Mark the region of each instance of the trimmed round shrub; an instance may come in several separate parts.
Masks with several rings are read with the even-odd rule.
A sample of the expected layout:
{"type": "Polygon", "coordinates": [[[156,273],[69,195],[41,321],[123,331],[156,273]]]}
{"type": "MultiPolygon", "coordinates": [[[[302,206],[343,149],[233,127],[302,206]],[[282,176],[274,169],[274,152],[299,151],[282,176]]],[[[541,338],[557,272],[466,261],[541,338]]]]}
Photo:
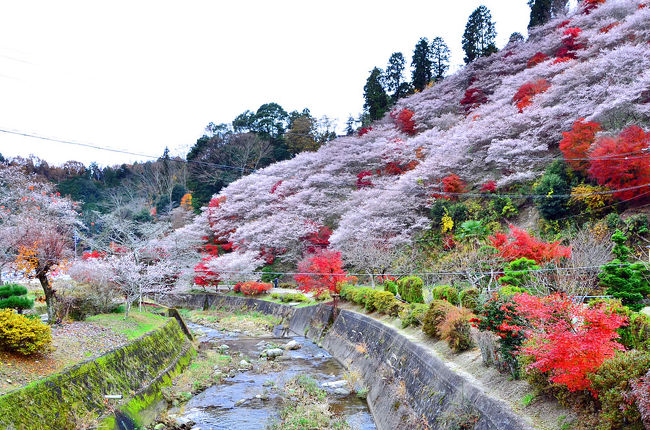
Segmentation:
{"type": "Polygon", "coordinates": [[[374,294],[374,306],[376,310],[380,313],[386,314],[391,305],[396,301],[394,296],[391,292],[385,291],[376,291],[374,294]]]}
{"type": "Polygon", "coordinates": [[[309,298],[303,294],[299,293],[271,293],[271,298],[279,300],[284,303],[295,302],[302,302],[309,301],[309,298]]]}
{"type": "Polygon", "coordinates": [[[39,320],[41,319],[30,318],[23,315],[17,314],[11,309],[0,310],[0,348],[4,349],[24,355],[31,355],[37,353],[43,353],[48,351],[52,340],[50,327],[39,320]]]}
{"type": "Polygon", "coordinates": [[[422,279],[416,276],[407,276],[409,277],[402,278],[397,281],[399,295],[400,295],[402,299],[410,303],[424,303],[424,300],[422,292],[423,287],[423,283],[422,279]]]}
{"type": "Polygon", "coordinates": [[[424,333],[431,337],[436,339],[440,338],[439,326],[451,310],[455,308],[455,306],[445,300],[435,299],[430,303],[423,320],[423,329],[424,333]]]}
{"type": "Polygon", "coordinates": [[[480,307],[479,297],[480,293],[478,289],[474,287],[471,287],[460,292],[459,297],[460,303],[463,307],[471,310],[474,312],[478,311],[480,307]]]}
{"type": "Polygon", "coordinates": [[[8,284],[0,287],[0,309],[4,309],[8,308],[15,309],[21,312],[26,309],[31,309],[34,305],[34,300],[28,298],[27,295],[28,292],[26,287],[16,284],[8,284]]]}
{"type": "Polygon", "coordinates": [[[412,303],[405,307],[403,307],[399,315],[401,322],[402,328],[406,328],[410,326],[418,326],[422,325],[423,320],[426,313],[429,308],[429,306],[425,304],[417,303],[412,303]]]}
{"type": "Polygon", "coordinates": [[[438,332],[441,339],[445,340],[450,348],[455,352],[461,352],[470,349],[472,345],[471,329],[470,320],[474,316],[471,311],[467,309],[454,307],[448,312],[443,320],[438,326],[438,332]]]}
{"type": "Polygon", "coordinates": [[[391,280],[385,280],[384,283],[384,290],[390,292],[394,295],[397,295],[398,291],[398,287],[396,282],[391,280]]]}
{"type": "Polygon", "coordinates": [[[456,305],[459,304],[459,295],[458,291],[455,287],[447,285],[441,285],[435,286],[432,290],[432,295],[434,300],[445,300],[452,304],[456,305]]]}
{"type": "Polygon", "coordinates": [[[248,281],[250,282],[245,282],[240,285],[239,289],[242,294],[251,296],[260,295],[265,293],[269,291],[273,286],[269,283],[264,283],[252,281],[248,281]]]}

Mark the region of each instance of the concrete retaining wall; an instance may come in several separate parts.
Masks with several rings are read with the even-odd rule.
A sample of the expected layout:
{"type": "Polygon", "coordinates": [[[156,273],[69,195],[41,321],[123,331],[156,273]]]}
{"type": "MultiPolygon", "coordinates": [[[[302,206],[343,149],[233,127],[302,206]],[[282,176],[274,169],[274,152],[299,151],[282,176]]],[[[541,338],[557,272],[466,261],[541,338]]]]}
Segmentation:
{"type": "MultiPolygon", "coordinates": [[[[141,337],[131,343],[108,352],[100,357],[76,365],[62,372],[34,382],[22,388],[10,392],[0,397],[0,428],[11,430],[18,429],[24,430],[73,429],[114,407],[123,411],[117,416],[136,424],[139,420],[138,414],[158,400],[161,386],[167,383],[188,364],[194,352],[192,345],[182,331],[176,319],[171,318],[164,326],[141,337]],[[107,400],[104,395],[121,395],[124,400],[107,400]]],[[[115,428],[118,421],[110,416],[104,423],[103,428],[115,428]]]]}
{"type": "Polygon", "coordinates": [[[379,429],[424,428],[434,429],[461,428],[462,424],[474,422],[476,430],[490,430],[531,429],[529,425],[514,413],[508,404],[490,397],[468,379],[452,370],[439,358],[422,347],[410,341],[395,329],[364,315],[343,309],[332,323],[332,306],[320,305],[297,308],[276,303],[241,297],[197,294],[198,295],[166,296],[163,303],[183,307],[204,308],[213,306],[231,311],[253,310],[287,318],[291,331],[299,335],[304,335],[319,343],[347,368],[353,377],[359,377],[361,384],[368,388],[368,402],[379,429]]]}

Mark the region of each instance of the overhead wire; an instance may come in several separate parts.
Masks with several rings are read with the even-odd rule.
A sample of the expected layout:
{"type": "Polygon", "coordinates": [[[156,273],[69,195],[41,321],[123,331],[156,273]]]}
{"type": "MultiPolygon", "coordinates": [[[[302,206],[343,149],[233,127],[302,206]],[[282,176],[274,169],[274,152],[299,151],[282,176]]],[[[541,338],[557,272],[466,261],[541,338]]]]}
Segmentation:
{"type": "MultiPolygon", "coordinates": [[[[375,189],[385,191],[405,191],[410,192],[421,187],[422,192],[430,191],[432,196],[494,198],[513,198],[517,199],[524,198],[552,199],[613,194],[648,187],[650,184],[645,184],[614,190],[597,191],[585,193],[543,195],[537,194],[519,194],[497,193],[448,192],[428,189],[418,184],[406,190],[402,188],[389,188],[374,186],[360,186],[356,184],[350,184],[343,187],[355,189],[375,189]]],[[[67,144],[94,149],[158,160],[162,157],[147,154],[106,147],[98,145],[44,136],[4,128],[0,128],[1,133],[11,134],[53,142],[67,144]]],[[[265,176],[287,180],[292,178],[284,178],[280,175],[272,174],[251,168],[194,160],[188,160],[173,158],[169,158],[169,161],[200,165],[208,167],[254,173],[265,176]]],[[[567,161],[576,160],[592,160],[597,158],[568,158],[567,161]]],[[[602,157],[597,159],[612,160],[619,160],[611,157],[602,157]]],[[[639,158],[650,157],[650,154],[636,157],[639,158]]],[[[640,151],[634,151],[627,154],[635,153],[640,151]]]]}

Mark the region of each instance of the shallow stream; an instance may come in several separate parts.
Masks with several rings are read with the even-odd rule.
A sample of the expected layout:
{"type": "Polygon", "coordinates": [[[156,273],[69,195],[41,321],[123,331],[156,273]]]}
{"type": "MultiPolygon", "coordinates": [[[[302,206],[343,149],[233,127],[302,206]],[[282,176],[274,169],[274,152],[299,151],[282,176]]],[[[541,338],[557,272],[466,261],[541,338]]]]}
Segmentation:
{"type": "Polygon", "coordinates": [[[328,393],[331,410],[345,419],[352,429],[367,430],[376,428],[366,402],[358,397],[354,392],[346,396],[333,393],[333,388],[323,387],[324,383],[344,380],[345,370],[341,364],[324,350],[305,337],[299,336],[277,339],[269,337],[253,337],[240,333],[223,331],[209,327],[190,323],[189,328],[198,335],[203,347],[218,348],[222,345],[227,345],[234,362],[238,363],[242,359],[246,359],[253,364],[253,368],[239,372],[224,379],[221,384],[215,385],[196,395],[180,408],[173,409],[168,412],[181,421],[192,420],[200,430],[218,429],[239,430],[265,429],[276,420],[280,411],[288,404],[283,398],[281,389],[288,380],[299,375],[306,375],[317,381],[328,393]],[[295,350],[286,350],[282,356],[276,359],[276,364],[271,370],[259,371],[263,366],[255,365],[260,353],[270,344],[281,346],[292,340],[298,342],[302,348],[295,350]]]}

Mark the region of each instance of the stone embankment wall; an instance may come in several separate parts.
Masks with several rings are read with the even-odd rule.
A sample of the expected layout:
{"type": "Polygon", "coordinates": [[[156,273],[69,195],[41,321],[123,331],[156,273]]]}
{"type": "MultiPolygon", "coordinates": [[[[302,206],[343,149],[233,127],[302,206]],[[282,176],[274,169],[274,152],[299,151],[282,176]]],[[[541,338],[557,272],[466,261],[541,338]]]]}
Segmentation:
{"type": "Polygon", "coordinates": [[[271,302],[240,297],[209,294],[187,294],[155,298],[160,302],[170,306],[206,309],[212,307],[233,311],[256,311],[284,318],[291,331],[299,335],[304,335],[320,344],[346,367],[352,379],[358,378],[360,384],[368,389],[367,398],[378,429],[417,428],[441,429],[448,428],[462,428],[462,424],[475,423],[476,430],[492,430],[531,429],[530,425],[516,415],[508,404],[489,396],[475,383],[468,378],[454,371],[440,358],[407,338],[395,329],[364,315],[343,309],[336,318],[332,318],[332,307],[325,305],[320,305],[298,308],[271,302]]]}
{"type": "Polygon", "coordinates": [[[143,336],[128,344],[108,352],[97,358],[80,363],[62,372],[34,382],[0,397],[0,428],[12,430],[55,430],[77,428],[114,408],[118,410],[115,416],[111,415],[102,423],[102,428],[116,428],[119,422],[135,424],[140,420],[138,414],[160,400],[160,389],[188,365],[194,353],[194,349],[175,318],[171,318],[164,326],[143,336]],[[105,395],[121,395],[123,399],[107,400],[105,395]]]}

